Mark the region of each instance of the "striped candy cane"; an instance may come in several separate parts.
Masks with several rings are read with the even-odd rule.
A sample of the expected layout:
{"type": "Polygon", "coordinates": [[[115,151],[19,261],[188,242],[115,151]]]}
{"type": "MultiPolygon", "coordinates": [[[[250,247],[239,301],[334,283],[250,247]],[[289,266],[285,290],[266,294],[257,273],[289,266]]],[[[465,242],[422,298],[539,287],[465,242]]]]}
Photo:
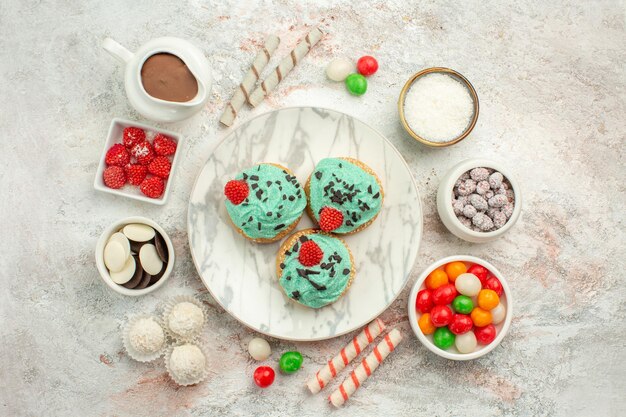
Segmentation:
{"type": "Polygon", "coordinates": [[[402,339],[402,336],[398,329],[392,329],[374,349],[355,369],[348,378],[345,379],[338,389],[329,396],[329,401],[336,407],[343,405],[348,399],[360,386],[364,381],[368,379],[371,375],[391,352],[395,349],[402,339]]]}
{"type": "Polygon", "coordinates": [[[385,330],[385,325],[378,317],[367,326],[333,358],[322,368],[316,374],[316,375],[307,382],[307,386],[313,394],[318,393],[322,389],[342,370],[368,345],[379,335],[385,330]]]}

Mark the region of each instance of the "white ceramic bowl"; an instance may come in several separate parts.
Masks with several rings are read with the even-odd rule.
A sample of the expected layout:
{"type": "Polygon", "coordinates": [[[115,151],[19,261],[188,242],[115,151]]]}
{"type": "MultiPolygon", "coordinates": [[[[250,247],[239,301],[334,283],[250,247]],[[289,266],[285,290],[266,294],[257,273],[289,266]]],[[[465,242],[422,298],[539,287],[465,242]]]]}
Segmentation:
{"type": "Polygon", "coordinates": [[[153,221],[148,218],[137,216],[122,219],[112,224],[103,231],[96,245],[95,255],[97,268],[103,281],[112,289],[121,294],[129,296],[141,296],[152,292],[161,287],[170,276],[174,266],[175,260],[175,254],[173,245],[171,240],[163,228],[153,221]],[[147,225],[155,229],[163,238],[166,244],[168,251],[168,261],[164,275],[154,284],[144,289],[135,290],[126,288],[121,285],[115,283],[111,278],[108,270],[104,263],[103,254],[105,246],[112,234],[116,233],[124,226],[133,223],[138,223],[147,225]]]}
{"type": "Polygon", "coordinates": [[[437,194],[437,210],[442,221],[449,231],[458,237],[469,242],[482,243],[491,241],[501,236],[513,227],[520,215],[522,204],[522,197],[521,190],[516,180],[507,167],[497,162],[485,159],[477,158],[462,161],[449,170],[440,182],[437,194]],[[496,231],[488,232],[480,232],[472,230],[461,223],[456,216],[453,210],[452,203],[452,196],[454,185],[458,178],[464,173],[476,167],[480,167],[491,168],[501,173],[509,182],[515,195],[515,200],[513,213],[504,226],[496,231]]]}
{"type": "Polygon", "coordinates": [[[111,123],[97,171],[94,182],[94,188],[97,190],[142,201],[154,204],[161,205],[165,204],[172,186],[172,180],[178,163],[179,155],[181,152],[182,136],[174,132],[158,128],[132,121],[118,118],[114,118],[111,123]],[[108,150],[116,143],[122,143],[123,131],[127,127],[138,127],[145,131],[149,142],[158,133],[164,134],[174,140],[177,144],[176,152],[173,156],[169,178],[165,182],[165,189],[162,196],[156,199],[150,198],[141,193],[139,186],[135,186],[128,184],[119,189],[113,189],[106,186],[103,180],[103,173],[106,168],[105,157],[108,150]]]}
{"type": "Polygon", "coordinates": [[[419,277],[413,287],[408,299],[408,315],[411,326],[415,334],[422,344],[435,354],[448,359],[457,360],[471,360],[484,356],[498,346],[509,330],[512,318],[513,303],[510,289],[506,281],[500,272],[490,263],[474,256],[459,255],[444,258],[430,265],[419,277]],[[464,354],[459,352],[454,345],[447,350],[443,350],[434,345],[432,339],[432,335],[425,336],[420,329],[418,323],[418,313],[416,309],[416,300],[418,292],[425,288],[424,282],[428,275],[436,269],[454,261],[460,261],[468,263],[481,265],[488,269],[492,274],[500,280],[503,288],[503,296],[500,297],[500,302],[506,307],[506,315],[505,320],[495,326],[497,333],[496,337],[493,342],[487,345],[483,345],[479,344],[474,352],[464,354]]]}
{"type": "Polygon", "coordinates": [[[425,69],[413,75],[405,84],[401,91],[398,101],[398,110],[401,123],[406,132],[415,140],[427,146],[439,148],[453,145],[459,142],[468,136],[476,125],[479,113],[479,103],[478,96],[472,84],[461,74],[455,70],[443,67],[435,67],[425,69]],[[409,124],[405,116],[405,98],[413,84],[417,80],[421,77],[434,73],[445,74],[454,78],[466,87],[472,99],[473,105],[473,114],[469,124],[457,137],[445,142],[435,142],[422,137],[417,134],[409,124]]]}

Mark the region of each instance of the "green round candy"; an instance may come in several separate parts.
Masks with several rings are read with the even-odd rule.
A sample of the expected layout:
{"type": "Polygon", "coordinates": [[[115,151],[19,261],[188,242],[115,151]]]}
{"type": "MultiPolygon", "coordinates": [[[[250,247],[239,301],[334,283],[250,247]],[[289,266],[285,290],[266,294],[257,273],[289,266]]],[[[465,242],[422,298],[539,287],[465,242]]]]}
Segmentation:
{"type": "Polygon", "coordinates": [[[366,78],[362,75],[357,73],[349,74],[345,81],[346,86],[349,92],[353,95],[359,96],[364,94],[367,90],[367,82],[366,78]]]}
{"type": "Polygon", "coordinates": [[[458,313],[463,314],[470,314],[474,307],[474,303],[470,297],[463,295],[459,295],[453,300],[452,305],[453,309],[458,313]]]}
{"type": "Polygon", "coordinates": [[[455,335],[449,330],[447,326],[445,327],[441,327],[436,329],[433,336],[433,341],[435,345],[441,349],[446,350],[454,344],[455,340],[455,335]]]}
{"type": "Polygon", "coordinates": [[[296,372],[301,368],[303,361],[303,357],[300,352],[294,351],[288,351],[283,354],[280,359],[279,364],[281,371],[287,374],[291,374],[296,372]]]}

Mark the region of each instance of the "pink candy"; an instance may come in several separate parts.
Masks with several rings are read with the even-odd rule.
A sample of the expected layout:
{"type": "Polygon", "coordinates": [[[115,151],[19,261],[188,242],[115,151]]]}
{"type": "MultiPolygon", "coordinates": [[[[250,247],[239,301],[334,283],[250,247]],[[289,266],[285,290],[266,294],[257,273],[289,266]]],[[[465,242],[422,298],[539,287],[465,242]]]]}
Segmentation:
{"type": "Polygon", "coordinates": [[[515,202],[515,195],[507,179],[499,172],[489,168],[478,167],[462,174],[456,181],[453,189],[452,204],[454,213],[463,225],[475,231],[488,232],[497,230],[504,226],[512,215],[515,202]]]}

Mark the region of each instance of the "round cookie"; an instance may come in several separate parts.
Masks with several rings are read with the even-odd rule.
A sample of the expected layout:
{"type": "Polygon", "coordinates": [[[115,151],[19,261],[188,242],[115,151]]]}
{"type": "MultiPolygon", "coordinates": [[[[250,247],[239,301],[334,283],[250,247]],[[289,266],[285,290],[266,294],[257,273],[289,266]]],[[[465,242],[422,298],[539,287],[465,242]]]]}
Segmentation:
{"type": "Polygon", "coordinates": [[[226,208],[231,222],[240,234],[256,243],[267,243],[279,240],[286,236],[295,228],[301,217],[307,203],[305,194],[299,182],[290,170],[280,165],[268,163],[262,163],[245,170],[236,175],[234,179],[227,183],[224,190],[226,208]]]}
{"type": "Polygon", "coordinates": [[[320,227],[324,231],[339,234],[348,234],[355,233],[369,226],[379,214],[383,203],[384,191],[380,180],[374,171],[365,164],[358,160],[350,158],[325,158],[320,161],[307,181],[305,188],[308,202],[307,213],[320,227]]]}
{"type": "Polygon", "coordinates": [[[290,299],[310,308],[320,308],[336,301],[348,290],[356,274],[354,260],[351,252],[345,242],[336,236],[313,229],[307,229],[298,232],[289,237],[281,246],[278,252],[276,263],[277,273],[281,288],[290,299]]]}

